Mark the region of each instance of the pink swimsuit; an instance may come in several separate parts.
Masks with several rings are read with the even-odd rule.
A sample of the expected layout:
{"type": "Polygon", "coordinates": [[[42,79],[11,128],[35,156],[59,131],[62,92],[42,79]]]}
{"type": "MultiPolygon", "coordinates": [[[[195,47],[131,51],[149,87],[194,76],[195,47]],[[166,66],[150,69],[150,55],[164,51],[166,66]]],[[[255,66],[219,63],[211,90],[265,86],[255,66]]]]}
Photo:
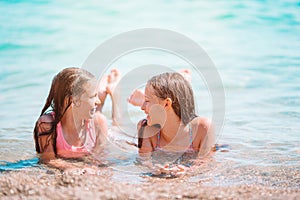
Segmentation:
{"type": "Polygon", "coordinates": [[[95,145],[96,144],[96,140],[95,129],[91,121],[87,121],[85,125],[86,127],[86,139],[84,145],[80,146],[81,147],[72,146],[66,142],[66,141],[63,135],[61,124],[60,121],[57,125],[57,135],[56,142],[57,154],[62,157],[69,158],[77,158],[82,157],[89,154],[92,149],[95,145]]]}

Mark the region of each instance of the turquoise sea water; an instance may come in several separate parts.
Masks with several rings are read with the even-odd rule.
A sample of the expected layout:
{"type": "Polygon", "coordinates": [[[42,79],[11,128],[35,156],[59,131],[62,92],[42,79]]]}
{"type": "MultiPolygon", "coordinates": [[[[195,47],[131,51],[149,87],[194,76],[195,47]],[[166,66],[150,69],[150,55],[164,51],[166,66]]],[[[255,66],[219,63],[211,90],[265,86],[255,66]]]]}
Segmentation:
{"type": "MultiPolygon", "coordinates": [[[[52,78],[62,68],[72,66],[80,67],[88,56],[98,45],[117,34],[139,28],[160,28],[172,30],[185,35],[199,44],[213,60],[222,78],[226,97],[226,113],[224,126],[217,142],[229,144],[231,150],[227,153],[216,153],[216,161],[233,161],[235,166],[296,166],[300,166],[300,49],[300,1],[244,1],[240,2],[228,1],[161,1],[149,2],[133,1],[129,2],[91,1],[81,2],[67,1],[8,1],[0,0],[0,154],[0,170],[17,169],[22,165],[34,165],[36,156],[32,136],[33,127],[46,98],[52,78]],[[28,158],[29,162],[19,162],[28,158]]],[[[137,52],[136,55],[130,55],[117,61],[112,67],[118,67],[124,74],[131,67],[152,63],[165,64],[176,70],[188,66],[185,62],[174,56],[157,53],[137,52]]],[[[201,90],[202,86],[201,79],[195,76],[192,84],[196,88],[195,93],[200,115],[211,116],[211,104],[207,94],[201,90]]],[[[134,120],[144,115],[137,110],[130,107],[134,120]]],[[[109,106],[105,112],[109,117],[109,106]]],[[[125,165],[120,160],[119,165],[125,165]]],[[[131,157],[129,163],[135,158],[131,157]]]]}

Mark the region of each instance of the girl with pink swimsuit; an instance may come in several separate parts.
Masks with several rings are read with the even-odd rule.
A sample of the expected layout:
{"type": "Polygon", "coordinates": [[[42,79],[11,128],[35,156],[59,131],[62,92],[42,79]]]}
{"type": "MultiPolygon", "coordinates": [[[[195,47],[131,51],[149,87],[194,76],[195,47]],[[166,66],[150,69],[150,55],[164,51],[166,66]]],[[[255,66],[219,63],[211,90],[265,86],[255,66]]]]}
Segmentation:
{"type": "Polygon", "coordinates": [[[52,83],[50,91],[45,104],[37,121],[34,130],[34,139],[37,153],[39,153],[42,161],[59,168],[64,169],[68,168],[70,164],[62,162],[57,162],[56,158],[81,158],[91,153],[97,147],[104,143],[107,130],[107,124],[104,115],[97,111],[97,107],[101,105],[101,103],[98,97],[98,85],[97,81],[92,74],[81,68],[65,68],[54,77],[52,83]]]}

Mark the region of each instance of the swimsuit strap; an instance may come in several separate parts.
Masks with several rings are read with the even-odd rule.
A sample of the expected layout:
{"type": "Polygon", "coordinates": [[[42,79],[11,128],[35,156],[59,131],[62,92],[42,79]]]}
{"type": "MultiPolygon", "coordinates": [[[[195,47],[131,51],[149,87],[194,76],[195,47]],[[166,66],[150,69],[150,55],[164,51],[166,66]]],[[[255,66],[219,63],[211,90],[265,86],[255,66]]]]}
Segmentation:
{"type": "Polygon", "coordinates": [[[192,129],[189,123],[189,129],[190,141],[190,145],[192,145],[193,140],[193,136],[192,129]]]}
{"type": "Polygon", "coordinates": [[[190,149],[193,149],[193,134],[192,129],[190,123],[189,124],[189,128],[190,142],[190,149]]]}
{"type": "Polygon", "coordinates": [[[160,146],[160,136],[161,132],[159,131],[157,135],[157,139],[156,148],[159,148],[160,146]]]}

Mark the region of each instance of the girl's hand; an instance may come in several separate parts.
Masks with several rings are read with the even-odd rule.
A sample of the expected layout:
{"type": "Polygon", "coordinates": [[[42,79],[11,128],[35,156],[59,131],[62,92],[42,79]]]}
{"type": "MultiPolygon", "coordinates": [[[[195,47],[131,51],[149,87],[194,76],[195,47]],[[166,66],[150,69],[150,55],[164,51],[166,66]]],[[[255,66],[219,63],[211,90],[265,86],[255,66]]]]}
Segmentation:
{"type": "Polygon", "coordinates": [[[156,170],[155,174],[157,175],[162,174],[167,174],[177,177],[183,176],[189,169],[189,168],[182,165],[175,165],[175,166],[168,164],[167,164],[163,166],[159,165],[156,165],[156,170]]]}
{"type": "Polygon", "coordinates": [[[72,168],[69,168],[65,170],[64,171],[65,174],[70,175],[98,175],[99,169],[98,169],[95,167],[84,167],[82,168],[76,167],[72,168]]]}
{"type": "Polygon", "coordinates": [[[183,176],[189,169],[189,168],[182,165],[176,165],[175,167],[171,168],[171,174],[175,176],[183,176]]]}

